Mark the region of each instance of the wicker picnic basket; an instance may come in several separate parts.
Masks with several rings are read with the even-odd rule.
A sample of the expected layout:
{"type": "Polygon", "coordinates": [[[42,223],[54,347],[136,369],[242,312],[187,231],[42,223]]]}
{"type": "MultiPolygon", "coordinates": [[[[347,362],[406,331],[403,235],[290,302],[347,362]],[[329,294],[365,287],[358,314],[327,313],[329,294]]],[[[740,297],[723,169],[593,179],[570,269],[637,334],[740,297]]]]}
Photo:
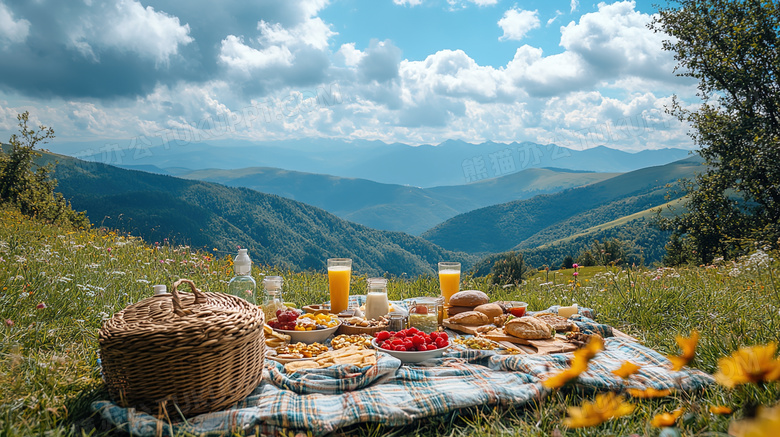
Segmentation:
{"type": "Polygon", "coordinates": [[[99,333],[100,353],[103,375],[112,399],[122,407],[131,407],[155,414],[180,412],[184,417],[224,409],[244,398],[258,386],[262,377],[264,347],[263,312],[257,307],[238,297],[221,293],[201,292],[191,280],[181,279],[174,283],[171,293],[148,298],[129,306],[105,322],[99,333]],[[183,283],[189,284],[192,293],[181,292],[176,288],[183,283]]]}

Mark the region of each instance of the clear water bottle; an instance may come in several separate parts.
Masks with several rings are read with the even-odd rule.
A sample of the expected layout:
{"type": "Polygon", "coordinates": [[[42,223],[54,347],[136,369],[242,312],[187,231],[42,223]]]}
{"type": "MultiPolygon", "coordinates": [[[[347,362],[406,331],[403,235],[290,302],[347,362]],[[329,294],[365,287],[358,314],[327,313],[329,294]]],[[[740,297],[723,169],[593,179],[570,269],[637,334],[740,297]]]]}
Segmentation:
{"type": "Polygon", "coordinates": [[[228,284],[228,294],[240,297],[251,303],[256,305],[256,281],[251,275],[251,266],[252,262],[247,253],[247,249],[239,249],[238,254],[234,261],[234,269],[235,275],[228,284]]]}

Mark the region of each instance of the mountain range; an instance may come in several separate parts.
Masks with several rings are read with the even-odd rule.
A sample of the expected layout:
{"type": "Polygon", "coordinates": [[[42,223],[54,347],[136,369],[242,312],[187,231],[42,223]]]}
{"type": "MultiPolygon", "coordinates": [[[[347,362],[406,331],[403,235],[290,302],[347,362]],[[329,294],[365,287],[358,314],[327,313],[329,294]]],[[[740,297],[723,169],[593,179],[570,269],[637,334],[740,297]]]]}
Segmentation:
{"type": "Polygon", "coordinates": [[[675,183],[682,178],[691,178],[703,169],[703,160],[697,156],[659,166],[653,166],[619,175],[600,182],[547,195],[482,208],[453,217],[422,234],[423,238],[446,249],[476,254],[487,254],[515,250],[523,250],[540,247],[557,240],[576,235],[587,229],[644,211],[678,199],[684,195],[675,190],[675,183]]]}
{"type": "Polygon", "coordinates": [[[354,271],[360,274],[381,275],[386,273],[412,276],[435,273],[434,267],[440,261],[450,260],[461,261],[465,267],[473,263],[474,257],[445,250],[420,238],[399,232],[380,231],[341,219],[321,209],[292,200],[243,188],[227,187],[223,185],[137,171],[50,154],[46,154],[39,163],[57,161],[54,174],[58,182],[57,190],[70,200],[74,209],[85,211],[93,224],[132,233],[150,242],[163,242],[167,239],[174,244],[184,244],[210,251],[216,249],[222,253],[235,253],[237,246],[248,248],[254,263],[302,270],[306,269],[325,270],[327,257],[352,257],[354,271]]]}
{"type": "Polygon", "coordinates": [[[436,145],[411,146],[399,143],[387,144],[380,141],[355,140],[351,141],[317,138],[277,141],[244,141],[211,139],[205,142],[178,142],[174,140],[163,144],[155,143],[145,138],[130,140],[110,140],[88,143],[59,143],[50,147],[54,151],[67,151],[69,155],[92,161],[128,168],[159,169],[158,171],[175,175],[180,171],[188,171],[207,168],[232,169],[251,167],[272,167],[309,173],[326,174],[349,178],[360,178],[382,183],[426,187],[464,184],[507,175],[530,168],[554,168],[603,172],[626,172],[649,166],[664,164],[687,157],[691,152],[681,149],[644,150],[635,154],[601,146],[580,150],[553,144],[542,145],[530,142],[495,143],[489,142],[474,144],[458,140],[448,140],[436,145]]]}
{"type": "Polygon", "coordinates": [[[179,173],[179,177],[220,183],[228,186],[243,187],[284,197],[322,208],[344,219],[378,229],[404,232],[417,235],[456,215],[482,207],[559,191],[563,189],[585,185],[613,177],[620,173],[599,173],[554,169],[531,168],[501,177],[478,181],[464,185],[423,188],[375,182],[371,180],[298,172],[274,168],[255,167],[231,170],[207,169],[179,173]]]}
{"type": "Polygon", "coordinates": [[[480,259],[513,249],[528,254],[529,261],[556,266],[564,255],[575,256],[595,238],[620,238],[634,242],[652,260],[658,260],[666,238],[646,225],[651,210],[681,196],[673,188],[679,178],[690,178],[703,168],[701,158],[695,157],[615,175],[548,169],[530,169],[464,185],[421,188],[378,183],[374,181],[265,168],[249,168],[226,171],[212,169],[199,171],[175,170],[188,177],[212,178],[217,183],[126,169],[49,154],[43,160],[59,160],[54,176],[59,180],[59,189],[77,210],[85,210],[93,223],[137,234],[149,241],[171,241],[232,253],[237,246],[248,247],[258,263],[298,269],[324,269],[327,257],[346,256],[354,258],[356,271],[368,274],[433,274],[438,260],[460,260],[466,269],[480,259]],[[389,216],[401,221],[421,223],[424,210],[435,223],[438,213],[455,214],[458,208],[474,209],[442,221],[416,237],[403,232],[379,230],[348,221],[307,203],[243,187],[231,187],[225,184],[248,185],[327,206],[343,214],[389,216]],[[531,195],[534,187],[561,191],[482,207],[478,204],[498,202],[506,198],[531,195]]]}

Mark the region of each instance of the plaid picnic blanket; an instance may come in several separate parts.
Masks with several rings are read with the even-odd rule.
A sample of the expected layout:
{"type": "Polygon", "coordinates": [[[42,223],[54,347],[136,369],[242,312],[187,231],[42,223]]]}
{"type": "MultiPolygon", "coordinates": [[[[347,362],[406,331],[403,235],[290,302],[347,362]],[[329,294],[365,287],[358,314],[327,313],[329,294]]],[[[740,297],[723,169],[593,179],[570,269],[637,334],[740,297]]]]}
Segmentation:
{"type": "MultiPolygon", "coordinates": [[[[339,428],[362,422],[375,422],[390,426],[400,426],[425,418],[468,407],[483,405],[519,406],[551,393],[540,384],[542,380],[569,366],[573,355],[569,353],[546,355],[501,355],[493,351],[459,350],[451,350],[445,357],[403,367],[397,359],[381,354],[375,370],[362,370],[349,366],[321,369],[305,376],[285,373],[281,364],[271,361],[266,363],[263,381],[251,395],[231,409],[190,418],[185,422],[169,423],[142,412],[120,407],[108,401],[97,401],[91,407],[114,427],[136,436],[175,435],[186,433],[201,435],[220,435],[239,430],[258,431],[265,435],[281,435],[288,430],[308,431],[315,436],[325,435],[339,428]]],[[[655,351],[630,340],[619,338],[606,338],[604,351],[596,355],[578,383],[581,388],[599,391],[620,390],[627,387],[688,390],[696,390],[713,383],[711,376],[694,368],[674,372],[668,359],[655,351]],[[610,373],[627,360],[641,366],[641,370],[626,382],[610,373]]]]}

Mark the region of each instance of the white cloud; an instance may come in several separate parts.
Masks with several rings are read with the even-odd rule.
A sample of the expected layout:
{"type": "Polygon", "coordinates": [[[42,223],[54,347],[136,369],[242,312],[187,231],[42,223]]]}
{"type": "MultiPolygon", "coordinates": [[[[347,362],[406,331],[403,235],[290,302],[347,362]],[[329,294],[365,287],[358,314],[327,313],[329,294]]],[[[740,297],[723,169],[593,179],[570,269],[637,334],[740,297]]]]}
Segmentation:
{"type": "Polygon", "coordinates": [[[326,23],[318,17],[310,17],[301,23],[291,28],[286,28],[278,23],[271,24],[261,20],[258,24],[258,29],[261,33],[260,40],[264,45],[271,46],[289,46],[301,43],[308,45],[318,50],[325,50],[328,46],[329,38],[335,34],[326,23]]]}
{"type": "Polygon", "coordinates": [[[368,81],[386,82],[392,80],[398,76],[399,63],[401,62],[401,50],[389,40],[382,41],[372,40],[369,46],[361,57],[358,63],[358,70],[363,78],[368,81]]]}
{"type": "Polygon", "coordinates": [[[574,13],[577,9],[579,5],[579,1],[577,0],[571,0],[570,3],[570,13],[574,13]]]}
{"type": "Polygon", "coordinates": [[[171,56],[176,55],[180,45],[186,45],[193,41],[188,24],[181,25],[178,17],[157,11],[151,6],[143,7],[139,2],[132,0],[119,0],[113,4],[103,4],[92,6],[79,23],[74,24],[69,33],[71,45],[76,48],[84,55],[97,61],[100,57],[96,51],[104,48],[125,50],[153,60],[158,64],[167,64],[171,56]]]}
{"type": "Polygon", "coordinates": [[[0,2],[0,47],[9,43],[19,43],[25,41],[30,32],[30,22],[25,19],[21,19],[15,20],[13,14],[4,3],[0,2]]]}
{"type": "Polygon", "coordinates": [[[245,44],[242,38],[234,35],[229,35],[222,41],[219,57],[219,61],[232,68],[241,71],[245,73],[249,73],[253,70],[264,69],[275,66],[288,66],[292,65],[293,59],[293,55],[287,47],[279,46],[271,46],[267,48],[259,50],[251,47],[245,44]]]}
{"type": "Polygon", "coordinates": [[[546,26],[550,26],[552,23],[556,21],[558,17],[559,17],[564,14],[560,10],[556,10],[555,15],[546,21],[546,26]]]}
{"type": "Polygon", "coordinates": [[[540,22],[537,10],[532,11],[516,9],[513,8],[506,11],[503,16],[498,22],[499,27],[503,30],[503,34],[498,40],[520,40],[524,38],[527,33],[533,29],[540,27],[540,22]]]}
{"type": "Polygon", "coordinates": [[[442,50],[429,56],[423,61],[402,61],[401,74],[405,88],[409,93],[410,101],[422,99],[435,95],[457,98],[464,98],[484,102],[490,102],[503,97],[507,94],[506,90],[505,75],[500,71],[488,66],[480,66],[462,50],[442,50]]]}
{"type": "Polygon", "coordinates": [[[355,48],[355,43],[346,43],[341,46],[337,53],[337,55],[343,58],[344,63],[346,66],[353,67],[357,66],[364,55],[361,51],[355,48]]]}
{"type": "Polygon", "coordinates": [[[606,78],[624,75],[633,75],[643,77],[673,79],[672,70],[675,63],[672,54],[663,50],[662,41],[667,37],[662,34],[655,34],[645,26],[652,20],[651,16],[635,10],[635,3],[631,1],[623,1],[611,4],[599,3],[597,12],[585,14],[580,18],[579,23],[572,22],[562,29],[561,44],[566,50],[577,54],[592,66],[598,76],[606,78]]]}
{"type": "Polygon", "coordinates": [[[397,5],[403,5],[416,6],[422,4],[422,0],[393,0],[393,3],[397,5]]]}
{"type": "Polygon", "coordinates": [[[479,6],[487,6],[494,5],[498,3],[498,0],[467,0],[470,2],[475,4],[479,6]]]}

